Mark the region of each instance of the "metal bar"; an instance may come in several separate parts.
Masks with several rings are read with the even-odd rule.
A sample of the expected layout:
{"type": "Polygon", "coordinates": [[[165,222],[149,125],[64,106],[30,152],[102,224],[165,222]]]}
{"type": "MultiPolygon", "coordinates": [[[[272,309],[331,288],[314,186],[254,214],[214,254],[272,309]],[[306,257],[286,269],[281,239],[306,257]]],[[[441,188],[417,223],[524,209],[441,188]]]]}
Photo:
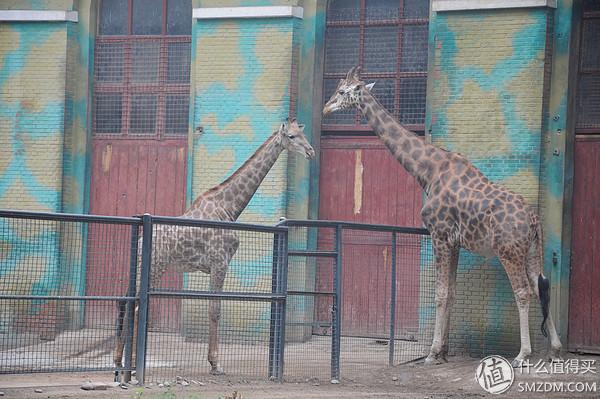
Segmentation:
{"type": "Polygon", "coordinates": [[[284,367],[285,337],[285,330],[287,299],[288,264],[288,230],[279,234],[281,243],[281,253],[282,255],[279,263],[280,267],[279,275],[281,276],[280,288],[281,290],[280,294],[285,295],[281,305],[281,315],[279,320],[280,324],[280,341],[278,381],[283,383],[284,367]]]}
{"type": "MultiPolygon", "coordinates": [[[[269,354],[268,377],[270,379],[276,377],[277,361],[276,350],[277,350],[276,346],[277,338],[276,338],[278,326],[276,320],[279,311],[277,302],[273,301],[271,304],[269,339],[269,354]]],[[[279,260],[279,240],[278,235],[275,235],[273,241],[272,281],[272,293],[279,293],[279,280],[278,276],[279,270],[278,264],[279,260]]]]}
{"type": "Polygon", "coordinates": [[[74,300],[97,301],[133,301],[137,299],[136,297],[114,296],[83,296],[61,295],[31,295],[9,294],[0,294],[0,300],[74,300]]]}
{"type": "Polygon", "coordinates": [[[282,231],[286,229],[286,227],[278,226],[268,226],[256,224],[207,220],[189,219],[181,217],[173,217],[153,216],[152,220],[154,224],[168,224],[180,226],[197,227],[208,227],[238,230],[261,232],[269,232],[273,233],[282,231]]]}
{"type": "Polygon", "coordinates": [[[0,209],[0,217],[9,218],[32,219],[42,220],[63,221],[83,222],[92,223],[121,224],[133,224],[140,225],[141,221],[137,218],[131,217],[118,217],[94,215],[86,215],[62,213],[35,212],[0,209]]]}
{"type": "Polygon", "coordinates": [[[286,219],[278,224],[277,226],[287,226],[310,227],[326,227],[335,228],[339,226],[343,228],[358,230],[390,232],[394,231],[405,234],[429,235],[429,231],[424,228],[404,227],[388,225],[370,224],[365,224],[341,221],[318,220],[300,219],[286,219]]]}
{"type": "MultiPolygon", "coordinates": [[[[137,274],[138,252],[139,227],[136,225],[131,227],[131,244],[130,259],[129,282],[127,294],[129,296],[135,296],[136,292],[136,280],[137,274]]],[[[125,336],[124,359],[124,368],[128,371],[132,366],[133,330],[134,332],[135,302],[128,301],[126,309],[127,321],[127,335],[125,336]]],[[[131,372],[127,371],[123,373],[123,382],[129,382],[131,379],[131,372]]]]}
{"type": "Polygon", "coordinates": [[[389,365],[393,366],[395,351],[395,340],[396,318],[396,310],[397,288],[396,280],[397,276],[397,258],[396,254],[397,250],[397,233],[392,231],[391,256],[391,294],[390,317],[389,353],[389,365]]]}
{"type": "Polygon", "coordinates": [[[342,226],[340,223],[336,228],[335,236],[337,256],[335,261],[334,280],[334,288],[335,294],[333,297],[332,322],[332,338],[331,361],[331,379],[334,380],[339,381],[340,375],[340,356],[341,324],[341,292],[342,288],[341,281],[342,247],[342,226]]]}
{"type": "Polygon", "coordinates": [[[13,369],[3,369],[0,374],[22,374],[26,372],[28,374],[67,372],[74,372],[81,373],[82,371],[89,372],[112,372],[116,369],[113,365],[112,367],[86,367],[83,369],[80,367],[52,368],[51,369],[42,367],[32,368],[25,371],[17,367],[13,369]]]}
{"type": "Polygon", "coordinates": [[[152,216],[148,214],[144,214],[142,218],[143,224],[142,262],[141,271],[139,297],[138,325],[137,334],[136,361],[136,373],[138,381],[142,384],[145,382],[145,364],[148,324],[149,296],[149,287],[151,270],[152,234],[152,216]]]}
{"type": "Polygon", "coordinates": [[[314,257],[334,257],[337,255],[335,251],[319,251],[317,250],[313,251],[293,250],[289,250],[287,254],[289,256],[293,256],[314,257]]]}
{"type": "Polygon", "coordinates": [[[335,294],[334,292],[327,292],[307,291],[288,291],[287,294],[288,295],[309,296],[326,295],[331,296],[335,294]]]}
{"type": "Polygon", "coordinates": [[[235,300],[245,300],[264,301],[281,300],[285,299],[285,295],[281,294],[256,293],[234,292],[223,292],[201,291],[194,291],[180,290],[176,291],[162,290],[152,290],[147,293],[153,297],[172,297],[188,299],[212,299],[235,300]]]}

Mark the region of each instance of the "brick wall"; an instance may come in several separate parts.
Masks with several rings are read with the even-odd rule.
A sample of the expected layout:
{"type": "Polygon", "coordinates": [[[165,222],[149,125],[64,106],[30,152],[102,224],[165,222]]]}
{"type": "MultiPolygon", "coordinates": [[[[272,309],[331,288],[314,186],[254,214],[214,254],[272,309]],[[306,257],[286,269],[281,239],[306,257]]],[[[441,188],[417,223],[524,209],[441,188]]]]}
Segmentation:
{"type": "MultiPolygon", "coordinates": [[[[491,179],[524,196],[530,204],[537,207],[540,187],[541,143],[544,109],[544,74],[550,55],[547,51],[548,10],[542,9],[515,9],[438,13],[432,26],[434,36],[431,65],[428,120],[433,143],[465,155],[491,179]]],[[[510,284],[498,260],[490,261],[463,251],[459,261],[457,300],[452,321],[450,345],[451,352],[479,355],[494,353],[515,356],[519,347],[519,327],[517,310],[510,284]]],[[[530,309],[530,328],[534,350],[542,348],[543,338],[539,332],[541,319],[539,305],[535,302],[530,309]]]]}

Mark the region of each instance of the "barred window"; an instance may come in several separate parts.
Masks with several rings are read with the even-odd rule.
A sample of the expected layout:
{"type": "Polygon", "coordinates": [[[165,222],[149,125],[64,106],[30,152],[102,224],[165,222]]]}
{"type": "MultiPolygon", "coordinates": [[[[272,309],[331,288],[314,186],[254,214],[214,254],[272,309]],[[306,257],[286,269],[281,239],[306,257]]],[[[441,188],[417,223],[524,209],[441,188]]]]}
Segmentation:
{"type": "Polygon", "coordinates": [[[583,16],[581,30],[580,50],[577,94],[576,105],[576,134],[600,134],[600,53],[597,46],[600,39],[600,3],[588,0],[583,2],[583,16]]]}
{"type": "Polygon", "coordinates": [[[137,138],[165,138],[187,134],[189,107],[192,11],[191,0],[102,0],[100,7],[100,18],[95,49],[94,122],[93,135],[137,138]]]}
{"type": "MultiPolygon", "coordinates": [[[[323,93],[323,103],[328,100],[337,86],[339,79],[344,78],[351,67],[361,65],[363,79],[368,82],[376,82],[373,92],[380,102],[402,123],[414,130],[422,131],[424,129],[427,70],[428,26],[429,0],[330,0],[327,12],[323,93]]],[[[356,109],[332,114],[324,118],[322,128],[325,133],[347,132],[366,132],[370,130],[356,109]]]]}

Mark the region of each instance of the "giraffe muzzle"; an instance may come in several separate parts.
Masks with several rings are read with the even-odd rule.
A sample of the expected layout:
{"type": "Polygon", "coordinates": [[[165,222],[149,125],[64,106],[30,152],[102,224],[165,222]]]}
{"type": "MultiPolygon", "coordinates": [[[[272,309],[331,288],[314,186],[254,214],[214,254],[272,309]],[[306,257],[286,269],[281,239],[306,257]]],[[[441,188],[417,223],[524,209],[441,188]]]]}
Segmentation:
{"type": "Polygon", "coordinates": [[[334,104],[327,103],[323,109],[322,113],[324,117],[330,114],[335,111],[335,109],[334,104]]]}

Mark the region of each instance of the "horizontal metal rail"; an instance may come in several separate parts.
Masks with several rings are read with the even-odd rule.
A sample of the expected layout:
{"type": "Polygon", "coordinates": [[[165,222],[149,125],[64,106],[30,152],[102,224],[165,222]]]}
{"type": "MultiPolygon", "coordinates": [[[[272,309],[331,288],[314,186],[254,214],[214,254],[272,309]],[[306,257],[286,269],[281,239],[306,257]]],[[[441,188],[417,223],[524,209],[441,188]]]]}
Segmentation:
{"type": "Polygon", "coordinates": [[[24,211],[6,210],[0,209],[0,217],[9,218],[31,219],[44,220],[61,221],[82,222],[95,223],[116,224],[141,225],[141,219],[134,217],[121,217],[97,215],[85,215],[79,214],[57,213],[35,212],[24,211]]]}
{"type": "Polygon", "coordinates": [[[256,224],[234,222],[228,221],[221,221],[198,219],[192,219],[180,217],[174,217],[152,216],[152,224],[166,224],[179,226],[196,227],[206,227],[251,231],[277,233],[287,231],[287,227],[283,226],[268,226],[256,224]]]}
{"type": "Polygon", "coordinates": [[[407,234],[425,235],[429,235],[429,231],[424,228],[408,227],[404,227],[388,225],[355,223],[343,221],[317,220],[303,219],[285,219],[277,224],[277,226],[310,227],[333,228],[340,226],[344,229],[389,232],[395,232],[407,234]]]}
{"type": "Polygon", "coordinates": [[[326,251],[312,250],[314,251],[306,250],[289,250],[288,252],[288,256],[317,257],[336,257],[337,253],[334,251],[326,251]]]}
{"type": "Polygon", "coordinates": [[[335,294],[334,292],[314,291],[287,291],[288,295],[303,296],[313,296],[324,295],[328,295],[330,296],[335,294]]]}
{"type": "Polygon", "coordinates": [[[89,301],[87,300],[98,301],[134,301],[138,299],[138,297],[119,296],[81,296],[59,295],[29,295],[7,294],[0,294],[0,300],[82,300],[89,301]]]}
{"type": "Polygon", "coordinates": [[[236,300],[266,301],[283,300],[287,297],[285,294],[250,293],[238,292],[224,292],[202,291],[192,291],[180,290],[176,291],[162,290],[149,290],[148,294],[152,296],[163,297],[173,297],[189,299],[213,299],[236,300]]]}

